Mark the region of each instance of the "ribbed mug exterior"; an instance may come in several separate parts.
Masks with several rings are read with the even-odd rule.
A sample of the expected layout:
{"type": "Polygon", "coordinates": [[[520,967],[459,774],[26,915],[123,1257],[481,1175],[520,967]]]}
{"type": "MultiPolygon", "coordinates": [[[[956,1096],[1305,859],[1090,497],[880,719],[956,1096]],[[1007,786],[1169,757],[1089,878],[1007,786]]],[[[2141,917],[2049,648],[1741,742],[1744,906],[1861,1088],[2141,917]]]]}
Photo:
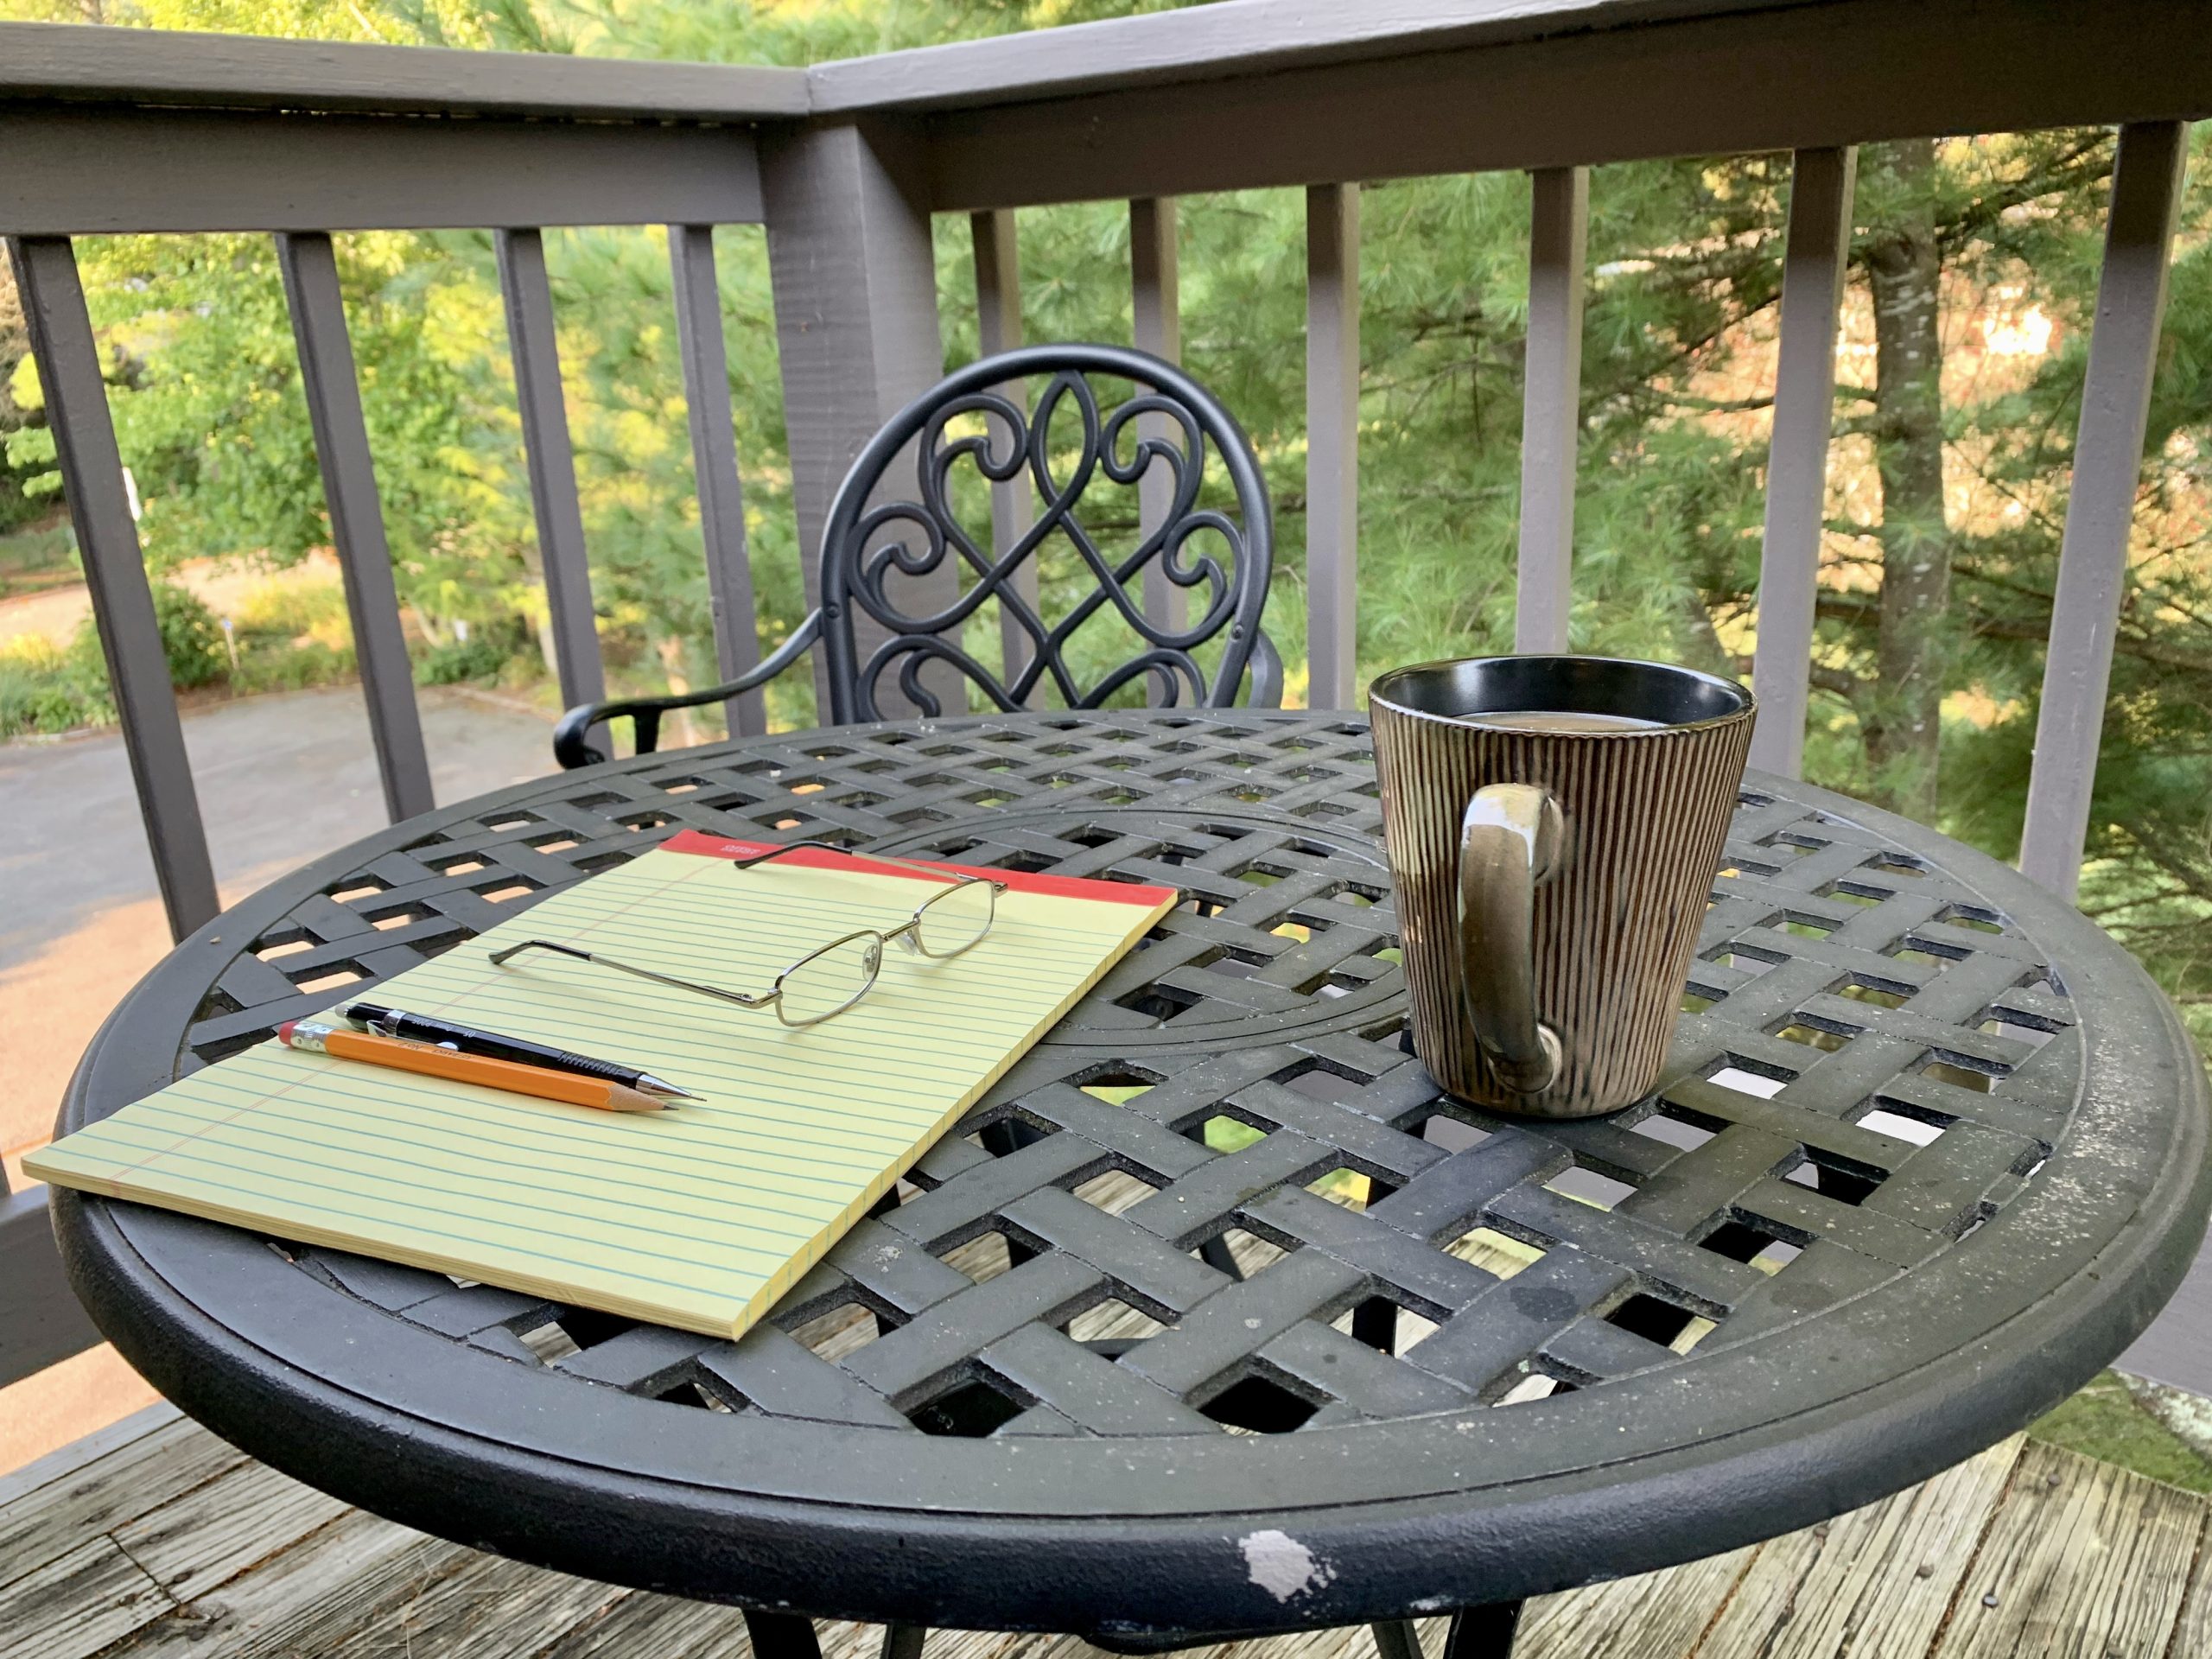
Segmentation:
{"type": "Polygon", "coordinates": [[[1370,714],[1416,1053],[1450,1094],[1494,1110],[1560,1119],[1599,1115],[1634,1103],[1653,1086],[1665,1056],[1745,764],[1755,712],[1747,696],[1739,710],[1693,724],[1590,731],[1526,730],[1395,708],[1383,699],[1389,676],[1377,681],[1370,714]],[[1535,888],[1534,966],[1538,1017],[1559,1036],[1563,1064],[1549,1087],[1529,1095],[1503,1086],[1476,1039],[1465,1007],[1459,939],[1459,860],[1463,814],[1478,789],[1497,783],[1536,784],[1553,795],[1566,818],[1565,848],[1554,874],[1535,888]]]}

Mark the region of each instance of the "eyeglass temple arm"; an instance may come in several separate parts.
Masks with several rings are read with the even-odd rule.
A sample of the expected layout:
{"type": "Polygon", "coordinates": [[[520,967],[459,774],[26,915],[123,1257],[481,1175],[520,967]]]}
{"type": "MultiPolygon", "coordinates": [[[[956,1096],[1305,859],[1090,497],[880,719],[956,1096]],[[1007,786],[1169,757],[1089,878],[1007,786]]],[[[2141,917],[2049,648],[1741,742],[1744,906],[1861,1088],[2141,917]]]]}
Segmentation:
{"type": "Polygon", "coordinates": [[[766,852],[733,861],[733,867],[740,871],[804,849],[829,851],[861,862],[874,862],[898,866],[956,884],[964,881],[986,880],[1001,893],[1006,890],[1007,884],[987,876],[958,874],[931,865],[874,852],[857,852],[827,841],[809,839],[779,845],[766,852]]]}
{"type": "Polygon", "coordinates": [[[751,995],[731,991],[658,973],[607,957],[544,939],[531,938],[491,953],[489,959],[493,965],[503,966],[517,954],[537,948],[593,964],[608,968],[653,982],[747,1008],[765,1007],[777,1000],[774,993],[751,995]]]}

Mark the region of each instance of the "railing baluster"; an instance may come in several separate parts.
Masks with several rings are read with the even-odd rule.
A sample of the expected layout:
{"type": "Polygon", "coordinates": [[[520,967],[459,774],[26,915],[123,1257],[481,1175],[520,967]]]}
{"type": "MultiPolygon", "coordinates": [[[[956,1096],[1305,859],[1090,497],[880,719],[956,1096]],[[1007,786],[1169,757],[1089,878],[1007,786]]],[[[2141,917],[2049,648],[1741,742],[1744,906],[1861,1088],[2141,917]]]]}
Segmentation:
{"type": "Polygon", "coordinates": [[[216,914],[219,906],[206,837],[102,378],[99,349],[92,329],[71,243],[66,238],[27,238],[10,243],[16,279],[100,640],[158,883],[172,936],[179,940],[216,914]]]}
{"type": "Polygon", "coordinates": [[[499,230],[496,251],[533,505],[543,580],[549,607],[560,695],[566,708],[598,701],[606,696],[603,667],[593,607],[589,574],[542,234],[536,227],[499,230]]]}
{"type": "Polygon", "coordinates": [[[2113,185],[2102,269],[2079,423],[2019,861],[2024,873],[2069,901],[2077,890],[2121,601],[2125,591],[2133,518],[2167,287],[2168,264],[2187,155],[2187,126],[2162,120],[2123,126],[2113,185]]]}
{"type": "MultiPolygon", "coordinates": [[[[1173,198],[1145,198],[1130,201],[1130,216],[1134,342],[1137,348],[1173,363],[1181,362],[1176,200],[1173,198]]],[[[1145,613],[1154,627],[1178,631],[1185,626],[1185,590],[1166,580],[1162,556],[1146,566],[1143,581],[1145,613]]],[[[1165,522],[1173,499],[1173,484],[1162,467],[1148,468],[1140,483],[1140,533],[1149,537],[1165,522]]],[[[1167,416],[1145,416],[1137,422],[1140,435],[1180,444],[1182,433],[1167,416]]]]}
{"type": "Polygon", "coordinates": [[[1760,577],[1753,686],[1762,708],[1750,753],[1751,764],[1794,778],[1801,774],[1808,702],[1808,683],[1834,397],[1835,342],[1848,259],[1856,164],[1855,149],[1800,150],[1793,160],[1760,577]]]}
{"type": "Polygon", "coordinates": [[[435,803],[377,488],[330,237],[323,232],[279,233],[276,244],[334,543],[340,564],[367,710],[388,815],[393,822],[431,809],[435,803]]]}
{"type": "MultiPolygon", "coordinates": [[[[979,353],[986,358],[1020,346],[1023,339],[1015,213],[1011,209],[975,213],[970,218],[979,321],[979,353]]],[[[992,484],[993,556],[1003,559],[1030,526],[1033,517],[1031,483],[1026,469],[1010,480],[992,484]]],[[[1001,614],[1003,674],[1009,683],[1028,663],[1034,645],[1030,636],[1002,605],[1001,614]]],[[[1033,554],[1011,576],[1007,586],[1033,610],[1039,602],[1038,557],[1033,554]]],[[[1019,406],[1027,406],[1027,388],[1016,381],[999,389],[1019,406]]],[[[1044,689],[1041,683],[1029,701],[1036,706],[1044,689]]]]}
{"type": "MultiPolygon", "coordinates": [[[[749,671],[760,662],[758,622],[736,455],[725,337],[710,225],[669,226],[668,231],[674,296],[720,673],[726,681],[749,671]]],[[[725,712],[731,734],[760,735],[766,730],[764,693],[757,689],[728,701],[725,712]]]]}
{"type": "Polygon", "coordinates": [[[0,1389],[94,1345],[103,1339],[72,1290],[62,1266],[48,1209],[49,1189],[41,1184],[12,1195],[7,1190],[4,1174],[0,1174],[0,1389]]]}
{"type": "Polygon", "coordinates": [[[1358,456],[1357,420],[1360,372],[1359,186],[1349,183],[1315,185],[1307,189],[1306,534],[1308,706],[1315,709],[1349,708],[1356,696],[1358,456]]]}
{"type": "Polygon", "coordinates": [[[1522,652],[1558,652],[1568,650],[1573,507],[1580,422],[1579,405],[1589,169],[1574,166],[1535,171],[1531,226],[1530,276],[1524,396],[1516,646],[1522,652]]]}

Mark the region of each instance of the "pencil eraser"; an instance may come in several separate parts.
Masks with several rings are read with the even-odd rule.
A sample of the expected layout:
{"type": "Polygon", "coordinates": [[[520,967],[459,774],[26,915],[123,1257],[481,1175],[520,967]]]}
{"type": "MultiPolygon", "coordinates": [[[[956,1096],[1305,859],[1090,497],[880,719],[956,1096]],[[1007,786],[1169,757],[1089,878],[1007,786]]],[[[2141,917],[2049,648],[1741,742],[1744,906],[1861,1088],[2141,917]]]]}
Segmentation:
{"type": "Polygon", "coordinates": [[[289,1046],[291,1041],[294,1029],[297,1022],[294,1020],[288,1020],[280,1024],[276,1033],[280,1041],[289,1046]]]}

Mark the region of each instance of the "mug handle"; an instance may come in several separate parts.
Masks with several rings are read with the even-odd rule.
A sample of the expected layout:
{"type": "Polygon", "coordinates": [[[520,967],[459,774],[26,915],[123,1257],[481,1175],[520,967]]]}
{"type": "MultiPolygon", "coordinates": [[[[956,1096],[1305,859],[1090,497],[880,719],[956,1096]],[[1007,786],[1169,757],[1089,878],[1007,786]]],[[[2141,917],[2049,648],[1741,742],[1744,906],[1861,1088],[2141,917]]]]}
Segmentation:
{"type": "Polygon", "coordinates": [[[1555,799],[1536,785],[1506,783],[1488,785],[1476,791],[1463,817],[1459,869],[1459,924],[1464,997],[1477,1039],[1503,1085],[1516,1093],[1535,1094],[1552,1085],[1563,1061],[1557,1033],[1536,1017],[1535,986],[1534,931],[1535,888],[1555,873],[1564,848],[1566,822],[1555,799]]]}

